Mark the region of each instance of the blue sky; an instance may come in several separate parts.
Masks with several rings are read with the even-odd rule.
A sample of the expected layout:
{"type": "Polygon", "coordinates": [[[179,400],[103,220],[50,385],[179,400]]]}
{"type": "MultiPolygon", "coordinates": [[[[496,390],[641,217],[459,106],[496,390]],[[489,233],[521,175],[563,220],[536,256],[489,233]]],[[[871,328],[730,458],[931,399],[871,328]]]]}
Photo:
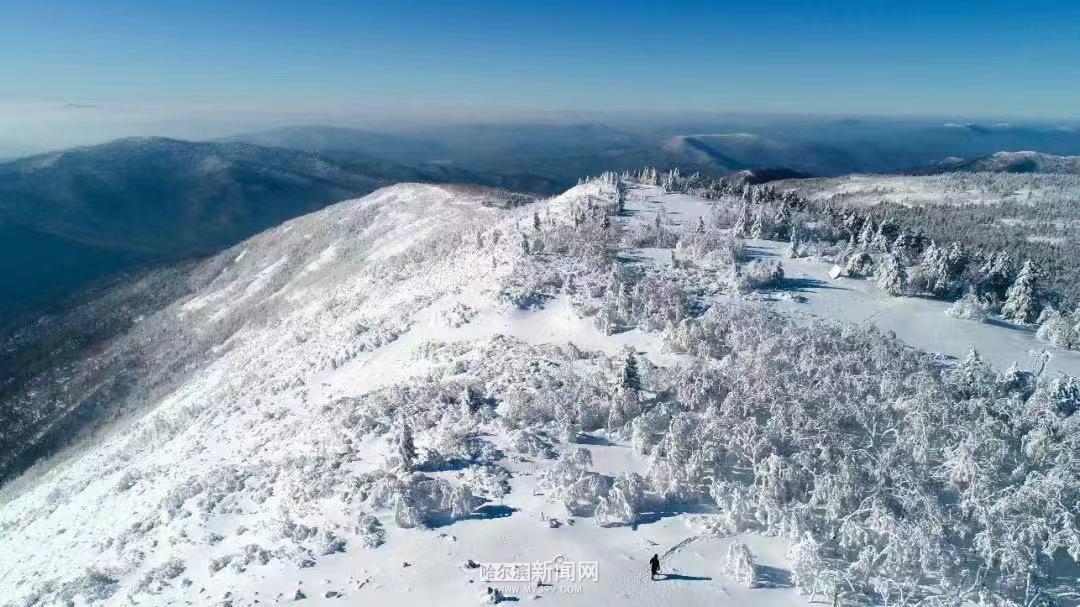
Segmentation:
{"type": "Polygon", "coordinates": [[[303,111],[363,110],[473,113],[578,110],[681,110],[1078,118],[1080,109],[1080,2],[711,2],[585,1],[503,2],[329,1],[49,1],[0,0],[0,104],[98,104],[303,111]]]}

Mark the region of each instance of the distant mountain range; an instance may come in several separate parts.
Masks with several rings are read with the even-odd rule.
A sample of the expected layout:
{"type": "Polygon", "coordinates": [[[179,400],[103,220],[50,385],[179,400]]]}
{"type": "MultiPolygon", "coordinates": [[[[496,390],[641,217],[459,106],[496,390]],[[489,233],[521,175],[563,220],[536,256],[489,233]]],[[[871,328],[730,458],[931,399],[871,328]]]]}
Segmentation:
{"type": "Polygon", "coordinates": [[[1021,173],[1056,173],[1080,175],[1080,156],[1062,156],[1032,151],[1020,151],[1012,152],[1003,151],[971,159],[949,158],[919,171],[928,173],[947,172],[982,172],[1021,173]]]}
{"type": "Polygon", "coordinates": [[[684,135],[672,137],[663,146],[664,151],[670,155],[673,162],[695,166],[710,167],[720,171],[733,171],[762,168],[783,168],[796,172],[814,175],[830,174],[843,167],[849,170],[860,170],[864,168],[858,158],[840,148],[823,144],[775,139],[750,133],[684,135]]]}
{"type": "Polygon", "coordinates": [[[549,195],[564,190],[583,176],[650,166],[728,175],[755,182],[807,176],[835,176],[853,172],[1030,171],[1076,172],[1077,158],[1052,154],[1080,154],[1080,131],[1068,126],[1047,127],[860,120],[742,120],[652,124],[582,122],[578,124],[452,124],[383,133],[341,126],[290,126],[206,143],[160,138],[135,138],[0,162],[0,326],[17,313],[56,300],[100,277],[125,268],[209,254],[288,219],[399,182],[467,183],[549,195]],[[1039,152],[994,153],[1004,149],[1031,149],[1039,152]]]}

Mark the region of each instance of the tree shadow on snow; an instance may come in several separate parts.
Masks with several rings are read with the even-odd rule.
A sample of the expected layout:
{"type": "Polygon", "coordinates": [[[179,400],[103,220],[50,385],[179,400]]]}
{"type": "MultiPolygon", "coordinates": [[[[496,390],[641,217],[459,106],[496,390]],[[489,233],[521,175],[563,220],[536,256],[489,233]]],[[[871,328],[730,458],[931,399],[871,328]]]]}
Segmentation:
{"type": "Polygon", "coordinates": [[[777,253],[773,251],[754,246],[745,245],[741,257],[749,260],[761,258],[776,257],[777,253]]]}
{"type": "Polygon", "coordinates": [[[599,446],[613,446],[611,442],[605,437],[591,435],[582,433],[577,436],[577,443],[582,445],[599,446]]]}
{"type": "Polygon", "coordinates": [[[850,290],[850,289],[818,279],[810,278],[783,278],[779,282],[772,290],[776,292],[808,292],[814,290],[850,290]]]}
{"type": "Polygon", "coordinates": [[[639,526],[655,523],[667,517],[671,517],[689,513],[700,514],[716,514],[716,509],[702,504],[686,504],[678,503],[674,504],[656,503],[649,505],[647,510],[639,513],[634,523],[630,526],[636,531],[639,526]]]}
{"type": "Polygon", "coordinates": [[[1001,328],[1026,333],[1035,333],[1036,329],[1034,328],[1016,324],[996,318],[986,318],[983,322],[988,325],[1001,328]]]}
{"type": "Polygon", "coordinates": [[[757,588],[772,588],[781,589],[794,587],[792,580],[792,575],[790,571],[775,567],[764,565],[756,565],[757,583],[757,588]]]}
{"type": "Polygon", "coordinates": [[[502,504],[486,504],[477,508],[469,515],[461,520],[485,520],[509,517],[520,509],[515,508],[502,504]]]}

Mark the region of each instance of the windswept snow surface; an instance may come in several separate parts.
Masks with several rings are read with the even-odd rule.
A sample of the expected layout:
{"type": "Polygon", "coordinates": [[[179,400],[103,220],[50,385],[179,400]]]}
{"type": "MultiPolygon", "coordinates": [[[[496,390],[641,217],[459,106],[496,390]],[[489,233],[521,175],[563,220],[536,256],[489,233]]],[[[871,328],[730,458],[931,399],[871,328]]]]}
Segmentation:
{"type": "MultiPolygon", "coordinates": [[[[463,563],[543,563],[557,557],[598,564],[597,580],[545,586],[502,584],[505,595],[546,605],[803,605],[808,601],[793,588],[785,538],[723,533],[713,510],[653,509],[635,525],[600,528],[590,517],[570,516],[537,482],[551,463],[539,452],[526,454],[492,417],[465,418],[446,432],[479,432],[466,442],[476,466],[456,467],[449,458],[428,473],[455,486],[467,484],[486,504],[430,529],[397,526],[394,508],[372,508],[398,430],[388,404],[386,421],[372,414],[385,402],[407,402],[418,425],[438,402],[409,401],[412,386],[454,386],[469,391],[457,378],[485,372],[489,388],[522,395],[530,368],[557,367],[584,374],[607,370],[628,345],[652,365],[673,366],[680,356],[663,351],[658,332],[637,328],[608,335],[582,316],[566,292],[532,293],[523,300],[509,291],[525,277],[521,238],[536,222],[571,221],[595,200],[612,195],[601,182],[589,182],[551,200],[510,210],[500,209],[494,193],[412,184],[394,186],[289,222],[221,254],[227,266],[206,288],[145,322],[184,322],[212,343],[207,363],[134,421],[58,464],[0,506],[0,598],[13,605],[53,604],[228,605],[279,604],[304,596],[309,604],[388,605],[477,605],[486,597],[479,570],[463,563]],[[747,542],[758,560],[759,588],[745,589],[721,570],[727,548],[735,540],[747,542]],[[648,558],[659,552],[666,579],[649,581],[648,558]]],[[[804,305],[776,295],[777,305],[840,319],[875,322],[928,350],[958,355],[972,342],[999,364],[1026,359],[1027,348],[1040,347],[1027,332],[947,318],[940,303],[879,297],[868,283],[824,279],[825,264],[784,260],[790,289],[808,298],[804,305]]],[[[691,225],[709,212],[710,202],[642,186],[630,190],[624,227],[649,224],[662,207],[671,225],[691,225]]],[[[645,471],[645,463],[627,441],[593,430],[574,445],[552,440],[550,457],[581,446],[591,452],[594,469],[602,475],[645,471]]],[[[624,264],[669,264],[664,251],[644,248],[620,252],[624,264]]],[[[749,242],[757,255],[776,255],[779,243],[749,242]]],[[[417,433],[417,447],[437,449],[435,432],[417,433]]],[[[1076,373],[1078,359],[1060,355],[1051,363],[1076,373]]]]}

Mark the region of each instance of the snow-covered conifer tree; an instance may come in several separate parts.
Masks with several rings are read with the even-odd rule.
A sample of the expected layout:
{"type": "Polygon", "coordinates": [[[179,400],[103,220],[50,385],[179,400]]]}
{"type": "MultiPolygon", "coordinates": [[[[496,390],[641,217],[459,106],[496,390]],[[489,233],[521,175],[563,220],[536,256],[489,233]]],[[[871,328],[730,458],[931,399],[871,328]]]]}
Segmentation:
{"type": "Polygon", "coordinates": [[[1001,313],[1004,319],[1021,324],[1031,324],[1037,319],[1041,306],[1038,299],[1036,280],[1036,271],[1034,265],[1030,260],[1026,260],[1016,280],[1007,292],[1007,297],[1001,313]]]}
{"type": "Polygon", "coordinates": [[[749,203],[744,202],[740,207],[734,228],[734,235],[737,237],[745,237],[749,235],[752,222],[752,217],[749,203]]]}
{"type": "Polygon", "coordinates": [[[778,204],[778,209],[772,220],[773,225],[772,228],[774,238],[780,240],[789,239],[793,228],[791,210],[787,204],[782,202],[778,204]]]}
{"type": "Polygon", "coordinates": [[[950,373],[949,379],[962,398],[969,398],[993,391],[996,377],[990,364],[982,358],[974,346],[970,346],[967,355],[950,373]]]}
{"type": "Polygon", "coordinates": [[[622,370],[620,386],[622,389],[635,395],[640,391],[641,387],[639,372],[635,354],[632,350],[628,350],[626,353],[622,370]]]}
{"type": "Polygon", "coordinates": [[[793,582],[800,591],[805,594],[810,594],[812,603],[814,596],[819,589],[823,568],[820,545],[807,531],[803,538],[789,549],[788,556],[791,566],[793,582]]]}
{"type": "Polygon", "coordinates": [[[894,296],[898,296],[903,295],[906,281],[905,271],[898,259],[897,256],[891,253],[886,253],[876,273],[878,286],[887,293],[894,296]]]}
{"type": "Polygon", "coordinates": [[[749,237],[755,239],[759,239],[764,238],[765,234],[764,214],[762,209],[760,206],[754,216],[752,225],[750,226],[749,237]]]}
{"type": "Polygon", "coordinates": [[[395,446],[395,451],[399,467],[403,470],[410,471],[414,469],[417,458],[417,453],[410,426],[406,423],[402,423],[400,429],[395,446]]]}
{"type": "Polygon", "coordinates": [[[789,245],[787,251],[787,257],[792,258],[797,258],[801,257],[800,229],[797,225],[793,225],[790,232],[789,245]]]}
{"type": "Polygon", "coordinates": [[[857,243],[862,250],[869,250],[876,234],[874,223],[872,220],[866,220],[863,224],[862,228],[857,239],[857,243]]]}
{"type": "Polygon", "coordinates": [[[875,253],[882,253],[887,251],[889,247],[887,237],[885,231],[885,224],[883,223],[878,226],[876,231],[868,246],[868,250],[875,253]]]}
{"type": "Polygon", "coordinates": [[[854,278],[866,277],[873,273],[873,259],[868,253],[862,250],[855,250],[847,259],[845,271],[848,276],[854,278]]]}
{"type": "Polygon", "coordinates": [[[978,295],[991,306],[994,311],[998,310],[1007,295],[1007,291],[1011,283],[1011,278],[1013,274],[1012,261],[1008,254],[1004,252],[999,252],[988,256],[978,270],[978,277],[976,286],[978,295]]]}

